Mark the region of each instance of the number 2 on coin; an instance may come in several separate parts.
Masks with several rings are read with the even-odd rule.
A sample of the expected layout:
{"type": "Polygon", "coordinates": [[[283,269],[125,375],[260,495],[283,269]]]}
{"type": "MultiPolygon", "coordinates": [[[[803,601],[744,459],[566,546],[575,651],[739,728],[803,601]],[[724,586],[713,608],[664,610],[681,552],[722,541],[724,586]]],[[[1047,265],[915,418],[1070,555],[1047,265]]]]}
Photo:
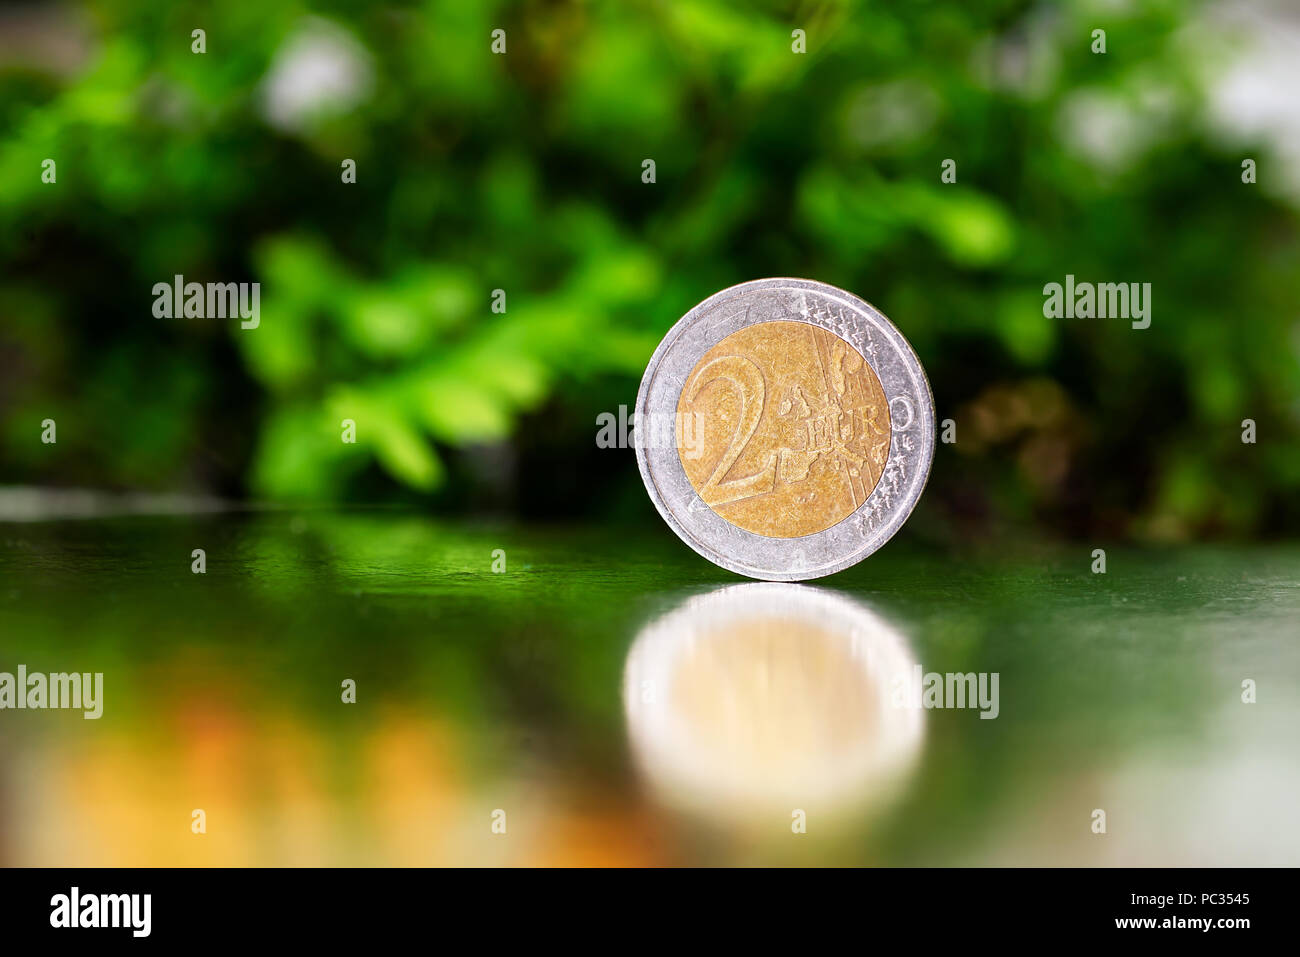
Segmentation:
{"type": "MultiPolygon", "coordinates": [[[[710,508],[773,491],[775,487],[777,452],[770,452],[763,467],[755,474],[726,482],[722,480],[743,453],[759,427],[764,407],[766,388],[762,372],[751,360],[739,355],[723,355],[706,364],[686,386],[687,403],[693,403],[703,389],[714,382],[721,380],[737,387],[740,399],[739,422],[728,446],[707,481],[699,490],[700,497],[710,508]]],[[[678,426],[678,443],[681,448],[683,439],[680,420],[678,426]]]]}

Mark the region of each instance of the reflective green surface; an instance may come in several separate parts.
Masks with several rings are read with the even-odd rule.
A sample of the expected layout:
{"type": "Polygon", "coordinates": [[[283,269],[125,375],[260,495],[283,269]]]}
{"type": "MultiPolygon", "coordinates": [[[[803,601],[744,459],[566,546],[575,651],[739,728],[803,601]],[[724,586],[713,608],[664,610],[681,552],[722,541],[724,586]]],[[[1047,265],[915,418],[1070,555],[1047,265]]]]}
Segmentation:
{"type": "Polygon", "coordinates": [[[922,550],[905,535],[862,565],[812,586],[748,585],[698,559],[665,530],[469,527],[391,511],[117,519],[0,525],[0,672],[103,672],[103,717],[88,721],[76,710],[0,710],[0,861],[6,864],[983,863],[1300,864],[1295,798],[1300,778],[1300,548],[1107,550],[1105,574],[1092,574],[1094,544],[956,555],[922,550]],[[997,718],[980,718],[980,708],[907,709],[889,695],[892,679],[917,664],[923,672],[999,674],[997,718]],[[196,548],[206,550],[206,574],[191,572],[196,548]],[[356,681],[356,703],[341,701],[344,679],[356,681]],[[1245,680],[1255,681],[1256,703],[1242,703],[1245,680]],[[193,833],[194,810],[203,809],[206,833],[193,833]]]}

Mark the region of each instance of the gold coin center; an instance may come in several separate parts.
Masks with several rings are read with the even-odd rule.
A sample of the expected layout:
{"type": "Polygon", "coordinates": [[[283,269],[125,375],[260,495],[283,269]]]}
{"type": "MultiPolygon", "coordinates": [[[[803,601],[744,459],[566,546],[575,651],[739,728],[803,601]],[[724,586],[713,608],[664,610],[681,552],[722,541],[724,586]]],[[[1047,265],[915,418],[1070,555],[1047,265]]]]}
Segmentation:
{"type": "Polygon", "coordinates": [[[829,330],[803,322],[780,320],[753,324],[730,335],[702,355],[684,384],[677,407],[676,439],[679,456],[692,487],[709,507],[736,526],[767,537],[792,538],[824,531],[854,512],[868,498],[880,478],[890,447],[890,411],[879,377],[859,351],[829,330]]]}

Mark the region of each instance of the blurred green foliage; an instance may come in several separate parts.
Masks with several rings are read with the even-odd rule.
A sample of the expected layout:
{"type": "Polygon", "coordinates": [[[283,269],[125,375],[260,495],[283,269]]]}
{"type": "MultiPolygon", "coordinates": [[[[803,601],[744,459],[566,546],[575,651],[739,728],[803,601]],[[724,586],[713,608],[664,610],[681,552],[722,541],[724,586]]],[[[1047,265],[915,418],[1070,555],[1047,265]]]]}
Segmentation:
{"type": "Polygon", "coordinates": [[[1061,532],[1171,537],[1300,529],[1300,393],[1296,212],[1276,191],[1240,182],[1241,156],[1256,156],[1267,179],[1266,146],[1222,143],[1205,121],[1206,88],[1233,43],[1198,24],[1197,6],[1170,0],[1100,3],[975,2],[735,4],[712,0],[629,2],[176,5],[108,0],[83,7],[25,8],[5,16],[10,40],[0,47],[0,427],[5,481],[200,489],[286,501],[374,500],[418,494],[456,512],[486,483],[491,506],[521,508],[520,486],[550,486],[561,510],[616,511],[636,495],[575,495],[574,473],[603,489],[637,484],[630,451],[594,453],[595,414],[632,402],[641,370],[662,333],[690,306],[723,286],[766,275],[804,275],[841,285],[876,303],[905,331],[929,369],[941,417],[956,420],[958,443],[941,447],[928,500],[933,528],[982,530],[1032,520],[1061,532]],[[1044,319],[1041,288],[1070,272],[1081,280],[1153,283],[1153,326],[1134,332],[1125,321],[1044,319]],[[261,282],[262,323],[153,318],[150,289],[178,273],[193,281],[261,282]],[[58,446],[38,443],[40,421],[59,421],[58,446]],[[1257,421],[1258,445],[1241,443],[1242,419],[1257,421]],[[1107,54],[1090,52],[1095,27],[1107,28],[1107,54]],[[357,422],[357,445],[340,442],[341,420],[357,422]],[[57,160],[57,183],[41,182],[42,159],[57,160]],[[944,159],[957,160],[957,183],[939,181],[944,159]],[[792,29],[806,31],[807,54],[792,53],[792,29]],[[206,53],[191,52],[193,29],[206,30],[206,53]],[[490,50],[495,28],[506,30],[507,53],[490,50]],[[642,182],[643,159],[656,160],[656,183],[642,182]],[[356,161],[356,183],[343,183],[343,160],[356,161]],[[495,289],[505,290],[506,312],[491,311],[495,289]]]}

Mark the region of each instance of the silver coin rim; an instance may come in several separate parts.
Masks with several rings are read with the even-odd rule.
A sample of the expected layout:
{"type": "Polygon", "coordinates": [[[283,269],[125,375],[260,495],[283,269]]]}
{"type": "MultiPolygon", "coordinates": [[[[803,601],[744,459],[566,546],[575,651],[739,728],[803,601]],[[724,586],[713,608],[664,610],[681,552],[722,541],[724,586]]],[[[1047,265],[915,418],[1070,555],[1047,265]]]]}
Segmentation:
{"type": "Polygon", "coordinates": [[[779,277],[746,281],[721,290],[693,307],[668,331],[650,359],[638,391],[634,435],[638,467],[651,500],[667,524],[693,550],[720,567],[754,579],[770,581],[803,581],[828,576],[858,563],[889,541],[910,515],[926,486],[934,457],[935,419],[933,397],[926,373],[908,340],[879,309],[850,292],[815,280],[779,277]],[[885,471],[902,466],[906,484],[898,500],[884,510],[881,479],[863,504],[831,528],[795,538],[769,538],[739,528],[717,514],[699,498],[683,469],[675,444],[648,440],[642,423],[672,419],[687,375],[706,351],[736,330],[774,319],[808,322],[842,337],[859,351],[880,379],[891,408],[891,441],[885,471]],[[800,314],[766,316],[740,322],[735,315],[708,322],[727,302],[768,290],[813,293],[847,309],[847,320],[839,323],[800,314]],[[905,428],[894,428],[893,404],[903,396],[910,400],[914,412],[905,428]],[[887,355],[871,355],[872,332],[892,348],[887,355]],[[912,450],[901,448],[900,433],[914,438],[912,450]]]}

